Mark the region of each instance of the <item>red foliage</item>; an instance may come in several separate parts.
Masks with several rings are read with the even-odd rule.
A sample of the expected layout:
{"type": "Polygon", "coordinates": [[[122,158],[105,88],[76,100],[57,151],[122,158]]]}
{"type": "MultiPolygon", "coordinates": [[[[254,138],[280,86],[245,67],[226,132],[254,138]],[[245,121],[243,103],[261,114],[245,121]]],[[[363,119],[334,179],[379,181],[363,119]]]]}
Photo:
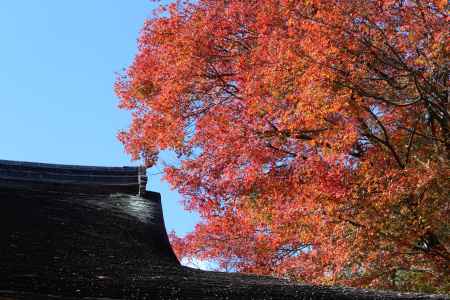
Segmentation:
{"type": "Polygon", "coordinates": [[[120,138],[134,158],[143,157],[151,165],[161,150],[174,150],[179,156],[181,165],[166,168],[166,179],[184,195],[186,207],[198,211],[204,219],[193,232],[182,239],[172,238],[179,256],[215,260],[225,269],[288,277],[309,282],[410,289],[448,289],[444,283],[449,281],[449,174],[450,142],[448,90],[448,28],[445,1],[290,0],[240,1],[199,0],[195,4],[178,2],[165,8],[159,16],[146,22],[139,43],[139,51],[133,64],[115,86],[123,107],[133,112],[133,124],[120,138]]]}

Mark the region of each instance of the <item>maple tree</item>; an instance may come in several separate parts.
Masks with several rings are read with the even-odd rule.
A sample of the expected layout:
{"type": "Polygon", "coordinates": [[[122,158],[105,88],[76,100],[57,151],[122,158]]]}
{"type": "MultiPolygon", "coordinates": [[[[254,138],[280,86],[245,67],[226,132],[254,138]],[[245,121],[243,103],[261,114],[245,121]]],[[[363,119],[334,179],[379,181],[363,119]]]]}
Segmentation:
{"type": "Polygon", "coordinates": [[[314,283],[413,290],[448,290],[450,257],[449,226],[449,176],[450,142],[448,84],[449,79],[447,1],[277,0],[200,0],[193,3],[181,1],[162,7],[159,13],[145,23],[139,42],[139,50],[134,62],[116,83],[116,91],[121,100],[120,106],[133,112],[131,128],[119,135],[128,152],[152,166],[161,150],[171,150],[178,154],[179,164],[165,168],[166,179],[183,195],[186,208],[198,211],[203,220],[193,232],[182,238],[172,234],[172,242],[179,258],[215,260],[222,269],[279,276],[314,283]]]}

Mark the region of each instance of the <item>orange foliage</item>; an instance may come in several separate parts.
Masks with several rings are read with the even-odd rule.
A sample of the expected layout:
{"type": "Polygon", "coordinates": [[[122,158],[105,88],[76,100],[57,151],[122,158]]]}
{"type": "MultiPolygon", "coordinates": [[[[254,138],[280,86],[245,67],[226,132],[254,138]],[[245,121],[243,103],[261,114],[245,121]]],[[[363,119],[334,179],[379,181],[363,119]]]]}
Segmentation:
{"type": "Polygon", "coordinates": [[[448,30],[446,7],[443,1],[291,0],[200,0],[193,3],[180,1],[163,8],[158,16],[146,22],[139,41],[139,52],[124,76],[117,81],[116,88],[122,107],[133,112],[133,121],[129,130],[120,134],[120,139],[135,159],[142,157],[151,165],[161,150],[174,150],[180,158],[180,165],[166,168],[166,178],[182,194],[187,208],[198,211],[204,219],[192,233],[183,238],[172,237],[173,245],[181,257],[216,260],[223,269],[287,277],[308,282],[404,289],[448,289],[450,256],[449,233],[449,177],[450,140],[448,90],[448,30]]]}

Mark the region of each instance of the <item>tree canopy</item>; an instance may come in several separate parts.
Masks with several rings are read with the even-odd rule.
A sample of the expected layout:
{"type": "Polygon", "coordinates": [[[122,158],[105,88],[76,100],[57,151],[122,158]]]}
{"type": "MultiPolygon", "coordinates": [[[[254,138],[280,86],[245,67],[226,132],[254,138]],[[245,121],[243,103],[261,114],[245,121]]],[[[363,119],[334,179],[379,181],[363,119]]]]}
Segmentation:
{"type": "Polygon", "coordinates": [[[383,0],[199,0],[194,2],[180,1],[162,7],[155,17],[145,22],[139,41],[139,50],[133,63],[116,82],[116,91],[121,100],[120,106],[131,111],[133,118],[129,129],[119,134],[119,138],[135,159],[142,158],[151,166],[161,150],[172,150],[178,155],[179,163],[165,169],[166,178],[184,197],[185,206],[200,213],[204,221],[185,237],[171,236],[179,257],[214,260],[224,269],[286,277],[304,282],[412,290],[448,291],[450,256],[449,221],[450,149],[449,107],[448,95],[449,61],[447,1],[383,0]]]}

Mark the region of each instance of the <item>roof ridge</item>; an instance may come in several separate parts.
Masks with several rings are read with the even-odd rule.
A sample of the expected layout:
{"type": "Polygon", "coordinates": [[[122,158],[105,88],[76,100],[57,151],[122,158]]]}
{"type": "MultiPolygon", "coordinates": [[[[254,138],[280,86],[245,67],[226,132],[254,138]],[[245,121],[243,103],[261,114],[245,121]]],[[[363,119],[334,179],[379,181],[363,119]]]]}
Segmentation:
{"type": "Polygon", "coordinates": [[[53,164],[4,160],[0,160],[0,187],[6,187],[10,189],[37,190],[51,191],[60,190],[65,192],[90,193],[102,193],[120,192],[130,194],[138,194],[146,189],[147,177],[143,167],[138,166],[134,167],[114,167],[92,166],[53,164]]]}
{"type": "Polygon", "coordinates": [[[22,167],[27,168],[51,168],[60,169],[77,170],[75,169],[84,170],[91,170],[96,171],[94,170],[123,171],[131,171],[138,170],[142,166],[102,166],[86,165],[70,164],[48,163],[38,162],[24,161],[6,160],[0,159],[0,166],[22,167]]]}

